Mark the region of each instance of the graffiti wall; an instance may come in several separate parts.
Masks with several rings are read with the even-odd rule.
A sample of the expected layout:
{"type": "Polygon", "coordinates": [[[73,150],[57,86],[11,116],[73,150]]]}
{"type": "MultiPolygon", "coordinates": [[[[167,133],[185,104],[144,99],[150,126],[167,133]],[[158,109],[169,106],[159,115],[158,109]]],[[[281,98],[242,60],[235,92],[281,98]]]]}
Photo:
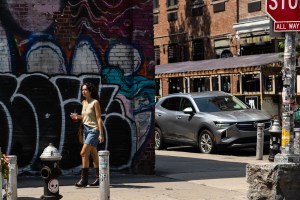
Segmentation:
{"type": "Polygon", "coordinates": [[[60,166],[66,174],[81,168],[81,158],[79,154],[81,147],[77,136],[78,122],[72,122],[69,116],[71,112],[81,112],[81,84],[87,81],[93,82],[98,88],[100,96],[103,126],[105,131],[106,141],[98,146],[98,150],[105,149],[110,151],[110,161],[111,169],[116,170],[137,169],[146,166],[148,171],[154,169],[153,125],[154,119],[154,97],[155,93],[154,72],[152,0],[135,0],[131,1],[121,0],[71,0],[67,1],[59,0],[0,0],[0,145],[4,153],[18,156],[19,171],[35,171],[40,169],[41,165],[39,156],[49,143],[53,143],[62,155],[60,166]]]}

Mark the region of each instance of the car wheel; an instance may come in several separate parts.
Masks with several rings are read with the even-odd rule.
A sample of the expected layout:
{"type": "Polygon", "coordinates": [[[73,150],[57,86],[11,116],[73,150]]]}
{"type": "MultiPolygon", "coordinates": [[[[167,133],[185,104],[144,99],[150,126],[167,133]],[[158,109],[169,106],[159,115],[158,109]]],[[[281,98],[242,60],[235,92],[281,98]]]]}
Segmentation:
{"type": "Polygon", "coordinates": [[[199,148],[201,153],[203,153],[210,154],[214,152],[215,148],[214,138],[212,134],[209,130],[203,130],[200,135],[199,138],[199,148]]]}
{"type": "Polygon", "coordinates": [[[160,150],[163,149],[163,138],[162,133],[160,129],[161,128],[155,127],[155,148],[156,150],[160,150]]]}

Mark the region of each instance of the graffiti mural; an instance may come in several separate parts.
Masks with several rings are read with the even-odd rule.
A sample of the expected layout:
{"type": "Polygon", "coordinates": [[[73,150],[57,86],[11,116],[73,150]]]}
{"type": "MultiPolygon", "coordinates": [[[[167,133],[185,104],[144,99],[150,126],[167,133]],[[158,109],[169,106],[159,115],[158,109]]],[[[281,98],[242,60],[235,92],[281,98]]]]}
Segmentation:
{"type": "Polygon", "coordinates": [[[39,157],[46,146],[51,142],[56,146],[62,155],[61,167],[65,173],[80,170],[81,160],[79,154],[81,147],[77,138],[78,122],[72,122],[69,116],[71,112],[81,112],[81,93],[80,86],[87,81],[93,82],[98,88],[100,96],[103,125],[106,137],[105,143],[98,146],[98,150],[105,149],[110,151],[110,164],[112,169],[119,170],[134,168],[133,164],[138,163],[152,139],[154,122],[154,101],[155,87],[154,78],[152,14],[152,0],[144,1],[139,0],[129,1],[122,0],[114,1],[102,0],[98,1],[74,0],[65,1],[61,0],[40,0],[36,1],[26,0],[1,0],[0,5],[0,144],[4,153],[18,156],[19,171],[32,171],[39,170],[41,166],[39,157]]]}

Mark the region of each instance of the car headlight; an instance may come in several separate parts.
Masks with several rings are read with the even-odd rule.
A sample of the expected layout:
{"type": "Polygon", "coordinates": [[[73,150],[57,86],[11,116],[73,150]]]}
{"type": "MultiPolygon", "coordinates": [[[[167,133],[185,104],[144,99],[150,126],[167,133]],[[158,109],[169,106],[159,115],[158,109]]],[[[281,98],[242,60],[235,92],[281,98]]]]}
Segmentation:
{"type": "Polygon", "coordinates": [[[236,123],[222,122],[218,121],[214,121],[215,125],[219,128],[224,129],[225,128],[229,128],[231,126],[236,124],[236,123]]]}

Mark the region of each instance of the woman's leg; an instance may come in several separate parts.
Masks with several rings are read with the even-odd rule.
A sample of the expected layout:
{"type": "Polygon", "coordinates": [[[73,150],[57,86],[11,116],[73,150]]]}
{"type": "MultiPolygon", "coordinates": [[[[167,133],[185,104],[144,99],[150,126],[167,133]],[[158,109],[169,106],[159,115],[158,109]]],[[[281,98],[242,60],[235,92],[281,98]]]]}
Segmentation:
{"type": "Polygon", "coordinates": [[[93,162],[94,169],[95,168],[99,168],[99,159],[97,149],[96,147],[92,147],[90,152],[93,162]]]}
{"type": "Polygon", "coordinates": [[[93,164],[95,172],[95,178],[96,178],[94,182],[89,185],[92,186],[99,186],[99,159],[97,151],[97,148],[96,147],[92,147],[90,154],[91,152],[91,156],[93,160],[93,164]]]}
{"type": "Polygon", "coordinates": [[[89,168],[89,153],[90,155],[93,147],[91,145],[85,144],[84,144],[80,153],[80,154],[82,158],[82,168],[89,168]]]}
{"type": "Polygon", "coordinates": [[[75,185],[75,186],[80,187],[86,187],[88,185],[88,181],[89,163],[89,155],[91,151],[91,147],[93,146],[86,144],[84,144],[80,153],[80,154],[82,158],[82,165],[81,178],[75,185]]]}

